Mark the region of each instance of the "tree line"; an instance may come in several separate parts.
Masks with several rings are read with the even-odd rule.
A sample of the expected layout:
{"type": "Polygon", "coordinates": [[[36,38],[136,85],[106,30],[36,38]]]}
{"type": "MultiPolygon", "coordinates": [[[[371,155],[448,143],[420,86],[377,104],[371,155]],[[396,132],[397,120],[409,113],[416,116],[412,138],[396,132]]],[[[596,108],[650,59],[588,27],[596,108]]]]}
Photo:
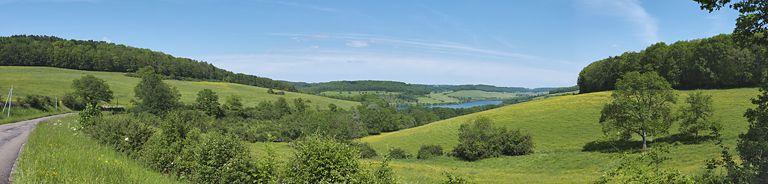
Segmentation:
{"type": "Polygon", "coordinates": [[[390,81],[360,80],[362,81],[336,81],[317,83],[309,83],[297,82],[293,84],[298,88],[298,90],[306,93],[317,94],[328,91],[375,91],[398,92],[407,95],[425,95],[434,92],[456,91],[463,90],[479,90],[489,92],[506,92],[510,93],[533,92],[547,92],[556,88],[535,88],[513,87],[501,87],[489,85],[437,85],[415,84],[410,84],[402,82],[390,81]]]}
{"type": "Polygon", "coordinates": [[[723,88],[750,87],[757,86],[765,74],[767,48],[762,45],[739,45],[730,35],[724,34],[709,38],[686,41],[679,41],[669,45],[662,42],[654,44],[639,52],[627,52],[621,55],[600,60],[590,64],[581,71],[578,78],[579,92],[584,93],[608,90],[612,90],[616,88],[615,84],[619,77],[630,72],[656,72],[665,79],[676,89],[700,89],[723,88]]]}
{"type": "Polygon", "coordinates": [[[296,91],[295,87],[288,82],[278,81],[267,78],[233,72],[218,68],[211,64],[186,58],[176,57],[160,52],[101,41],[68,40],[51,36],[18,35],[7,37],[0,37],[0,65],[9,66],[44,66],[95,71],[126,72],[135,72],[142,67],[151,66],[159,73],[172,79],[189,80],[221,81],[291,91],[296,91]]]}

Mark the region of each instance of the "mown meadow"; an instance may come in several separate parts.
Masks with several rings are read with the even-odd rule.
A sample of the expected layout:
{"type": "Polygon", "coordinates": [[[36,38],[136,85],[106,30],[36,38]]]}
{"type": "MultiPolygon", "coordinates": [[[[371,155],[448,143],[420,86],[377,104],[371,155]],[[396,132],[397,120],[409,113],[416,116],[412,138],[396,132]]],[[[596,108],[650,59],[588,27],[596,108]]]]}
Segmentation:
{"type": "MultiPolygon", "coordinates": [[[[61,96],[71,91],[71,84],[73,80],[89,74],[105,80],[114,92],[114,100],[109,104],[132,106],[131,100],[134,99],[134,88],[140,79],[133,77],[128,77],[124,73],[110,72],[100,72],[65,69],[46,67],[34,67],[0,66],[0,91],[7,92],[10,85],[14,85],[14,96],[19,97],[30,94],[49,96],[61,96]]],[[[214,91],[224,98],[234,95],[240,96],[243,100],[244,105],[249,106],[253,106],[263,101],[273,101],[280,97],[283,97],[290,101],[299,98],[310,101],[310,107],[326,108],[331,103],[343,108],[350,108],[360,104],[357,102],[347,101],[299,93],[287,92],[283,95],[269,94],[267,88],[258,87],[239,84],[220,82],[192,81],[166,80],[164,81],[170,85],[177,88],[181,96],[181,101],[185,103],[190,103],[195,100],[197,92],[203,89],[210,89],[214,91]]]]}

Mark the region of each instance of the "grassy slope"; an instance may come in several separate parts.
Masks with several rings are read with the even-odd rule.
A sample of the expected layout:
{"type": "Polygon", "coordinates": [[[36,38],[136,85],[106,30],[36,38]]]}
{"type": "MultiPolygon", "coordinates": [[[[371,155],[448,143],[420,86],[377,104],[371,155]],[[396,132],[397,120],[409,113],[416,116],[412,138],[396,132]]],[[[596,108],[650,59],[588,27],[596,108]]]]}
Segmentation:
{"type": "Polygon", "coordinates": [[[75,115],[59,120],[40,123],[31,135],[21,155],[16,169],[13,174],[14,183],[180,183],[153,171],[152,171],[133,160],[109,147],[104,146],[89,138],[84,135],[72,130],[75,115]]]}
{"type": "MultiPolygon", "coordinates": [[[[437,122],[414,128],[359,139],[370,144],[380,153],[385,153],[389,146],[395,146],[403,148],[412,154],[416,153],[421,144],[439,144],[449,151],[457,142],[457,131],[460,124],[480,116],[492,118],[496,125],[512,128],[518,128],[533,135],[537,153],[528,156],[494,158],[473,162],[466,162],[446,157],[433,160],[395,160],[392,165],[403,180],[409,183],[434,182],[442,179],[441,173],[445,171],[453,171],[466,174],[483,183],[528,183],[559,183],[566,182],[583,183],[593,181],[619,153],[586,152],[581,150],[586,143],[596,140],[602,135],[598,120],[602,106],[610,100],[610,92],[601,92],[579,95],[570,95],[537,100],[490,110],[437,122]]],[[[715,118],[725,124],[723,133],[726,144],[733,148],[739,133],[745,131],[747,126],[746,120],[742,116],[744,111],[751,106],[749,99],[757,95],[757,89],[731,89],[729,90],[706,90],[705,92],[714,96],[715,118]]],[[[719,150],[710,142],[700,144],[675,146],[672,150],[672,159],[665,164],[689,173],[701,170],[704,160],[718,156],[719,150]]],[[[683,105],[683,100],[690,91],[681,91],[678,105],[683,105]]],[[[678,132],[674,126],[671,133],[678,132]]]]}
{"type": "MultiPolygon", "coordinates": [[[[90,74],[107,81],[111,88],[115,93],[115,103],[124,104],[130,104],[130,100],[133,99],[133,90],[140,79],[126,76],[122,73],[108,72],[97,72],[44,67],[26,67],[0,66],[0,92],[6,93],[10,85],[14,85],[14,96],[19,97],[28,94],[38,94],[50,96],[60,96],[71,90],[71,81],[89,73],[90,74]]],[[[357,102],[346,101],[323,97],[299,93],[286,92],[286,95],[272,95],[267,93],[267,89],[258,87],[230,83],[218,82],[197,82],[187,81],[167,80],[166,82],[173,86],[177,87],[182,96],[182,101],[189,104],[195,100],[197,92],[206,88],[214,90],[219,94],[221,103],[227,97],[231,95],[237,95],[243,98],[243,102],[247,105],[252,106],[262,101],[273,100],[281,96],[291,100],[297,98],[302,98],[310,100],[312,106],[318,106],[322,108],[326,108],[328,104],[332,103],[344,108],[349,108],[358,104],[357,102]]]]}

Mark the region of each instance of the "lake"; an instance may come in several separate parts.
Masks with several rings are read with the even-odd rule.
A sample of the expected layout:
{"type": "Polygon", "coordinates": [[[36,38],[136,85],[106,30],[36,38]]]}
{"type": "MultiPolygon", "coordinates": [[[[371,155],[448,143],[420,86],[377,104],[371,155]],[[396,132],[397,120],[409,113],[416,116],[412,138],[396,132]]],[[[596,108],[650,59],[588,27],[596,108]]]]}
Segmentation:
{"type": "Polygon", "coordinates": [[[498,100],[483,100],[479,101],[474,101],[457,104],[449,104],[431,105],[427,107],[431,107],[450,108],[456,108],[454,109],[463,108],[470,108],[479,106],[492,105],[498,105],[503,103],[502,101],[498,100]]]}

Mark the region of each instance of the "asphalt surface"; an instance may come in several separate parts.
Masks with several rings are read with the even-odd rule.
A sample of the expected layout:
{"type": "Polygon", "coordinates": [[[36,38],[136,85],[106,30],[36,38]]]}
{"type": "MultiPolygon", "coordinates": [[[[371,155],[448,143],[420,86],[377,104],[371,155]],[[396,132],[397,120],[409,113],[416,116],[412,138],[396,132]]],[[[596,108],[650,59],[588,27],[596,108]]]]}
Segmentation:
{"type": "Polygon", "coordinates": [[[27,141],[29,135],[38,123],[46,120],[65,116],[70,114],[59,114],[61,115],[56,115],[45,117],[24,121],[13,123],[0,125],[0,184],[10,184],[10,175],[14,165],[19,155],[19,153],[22,147],[27,141]]]}

